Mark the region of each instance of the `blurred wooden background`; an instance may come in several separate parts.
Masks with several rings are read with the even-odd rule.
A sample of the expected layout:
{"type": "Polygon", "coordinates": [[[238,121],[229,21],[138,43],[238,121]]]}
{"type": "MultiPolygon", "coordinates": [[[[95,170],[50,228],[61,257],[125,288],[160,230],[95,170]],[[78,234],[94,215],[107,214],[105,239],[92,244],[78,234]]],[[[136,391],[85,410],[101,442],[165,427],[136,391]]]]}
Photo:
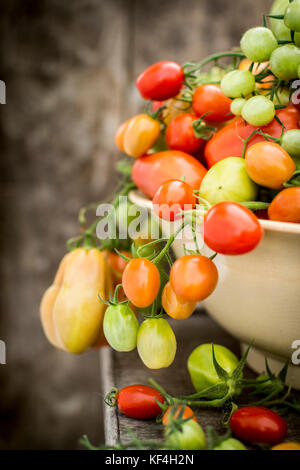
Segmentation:
{"type": "Polygon", "coordinates": [[[65,251],[65,241],[77,233],[77,213],[80,207],[90,202],[99,200],[114,188],[116,181],[114,165],[119,156],[113,146],[113,136],[118,124],[136,112],[141,104],[134,86],[134,79],[145,67],[158,60],[171,59],[183,63],[189,60],[197,60],[213,52],[225,50],[237,45],[244,30],[262,22],[262,14],[268,12],[273,0],[72,0],[65,2],[58,0],[1,0],[0,17],[1,79],[7,83],[7,104],[1,106],[1,200],[1,298],[0,338],[7,343],[7,365],[0,365],[0,449],[75,449],[78,445],[78,438],[86,432],[94,443],[103,441],[101,401],[99,394],[99,357],[95,351],[76,357],[55,350],[44,340],[39,321],[39,303],[42,293],[52,280],[58,263],[65,251]]]}

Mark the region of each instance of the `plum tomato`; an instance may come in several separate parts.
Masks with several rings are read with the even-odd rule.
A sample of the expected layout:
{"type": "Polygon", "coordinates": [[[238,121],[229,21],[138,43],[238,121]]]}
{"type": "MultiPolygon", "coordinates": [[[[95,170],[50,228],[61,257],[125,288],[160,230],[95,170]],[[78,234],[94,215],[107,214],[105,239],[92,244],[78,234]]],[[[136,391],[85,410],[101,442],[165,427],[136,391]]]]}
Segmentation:
{"type": "Polygon", "coordinates": [[[263,407],[255,406],[247,406],[235,411],[231,417],[230,422],[231,429],[236,436],[246,442],[257,444],[267,444],[274,445],[283,441],[287,432],[287,426],[284,419],[272,410],[263,407]]]}
{"type": "Polygon", "coordinates": [[[103,327],[105,337],[111,347],[117,351],[124,352],[130,351],[136,348],[137,342],[137,334],[139,326],[137,319],[134,313],[127,303],[123,304],[111,305],[107,308],[104,316],[103,327]]]}
{"type": "Polygon", "coordinates": [[[159,217],[165,220],[173,221],[183,216],[178,213],[182,210],[192,210],[196,203],[196,199],[192,187],[183,181],[172,179],[174,180],[169,180],[163,183],[156,192],[153,198],[153,206],[154,210],[159,217]]]}
{"type": "Polygon", "coordinates": [[[277,194],[271,203],[268,209],[268,215],[270,220],[295,223],[300,223],[300,187],[291,187],[283,190],[277,194]]]}
{"type": "Polygon", "coordinates": [[[190,302],[182,300],[177,296],[172,288],[171,284],[169,281],[165,286],[162,293],[162,305],[166,313],[172,318],[181,320],[190,317],[194,311],[196,307],[196,302],[190,302]]]}
{"type": "Polygon", "coordinates": [[[255,79],[253,75],[250,71],[244,70],[234,70],[229,72],[222,78],[221,85],[221,90],[227,97],[232,98],[236,98],[245,97],[251,93],[255,90],[255,79]]]}
{"type": "Polygon", "coordinates": [[[172,150],[168,150],[154,154],[145,156],[136,160],[132,168],[132,179],[139,189],[145,194],[152,199],[159,187],[166,181],[172,179],[178,179],[185,178],[185,182],[191,186],[194,190],[198,190],[202,180],[207,171],[205,167],[194,157],[184,152],[172,150]]]}
{"type": "Polygon", "coordinates": [[[120,411],[130,418],[139,419],[152,419],[157,417],[161,413],[161,409],[157,402],[158,400],[162,405],[164,402],[164,397],[155,389],[149,386],[135,384],[123,388],[118,392],[117,399],[117,405],[120,411]]]}
{"type": "Polygon", "coordinates": [[[172,329],[168,322],[163,318],[157,318],[149,318],[143,321],[138,331],[137,344],[138,353],[141,359],[146,366],[151,369],[155,369],[166,368],[170,366],[174,360],[176,352],[177,346],[176,338],[172,329]]]}
{"type": "Polygon", "coordinates": [[[167,126],[165,136],[168,147],[173,150],[179,150],[191,154],[197,154],[204,145],[205,144],[205,140],[201,138],[197,138],[194,131],[193,124],[198,118],[194,115],[190,113],[183,113],[174,118],[167,126]]]}
{"type": "Polygon", "coordinates": [[[240,255],[252,251],[258,245],[262,238],[263,234],[263,230],[256,216],[249,210],[240,204],[233,202],[220,202],[212,207],[205,216],[203,229],[204,235],[204,240],[207,246],[216,252],[227,255],[240,255]]]}
{"type": "Polygon", "coordinates": [[[160,133],[160,122],[145,114],[140,114],[125,122],[118,130],[115,137],[115,141],[118,147],[129,156],[137,158],[144,154],[154,145],[158,138],[160,133]]]}
{"type": "Polygon", "coordinates": [[[145,258],[133,258],[127,265],[124,270],[122,277],[122,285],[126,296],[136,307],[143,308],[147,307],[153,303],[159,291],[160,285],[160,277],[158,269],[152,262],[145,258]]]}
{"type": "Polygon", "coordinates": [[[256,199],[258,191],[258,186],[250,178],[247,173],[244,159],[240,157],[227,157],[211,167],[203,179],[200,187],[200,191],[199,195],[205,199],[211,204],[214,204],[226,200],[239,202],[252,201],[256,199]]]}
{"type": "Polygon", "coordinates": [[[205,121],[210,122],[223,122],[228,120],[232,117],[230,108],[231,104],[231,99],[224,95],[224,94],[219,86],[212,84],[205,84],[197,87],[194,92],[193,96],[192,107],[197,116],[201,117],[201,116],[205,115],[205,121]]]}
{"type": "Polygon", "coordinates": [[[214,263],[207,257],[196,254],[194,255],[186,255],[176,260],[171,269],[170,274],[170,281],[172,288],[177,296],[181,299],[190,302],[195,302],[200,301],[208,297],[213,292],[216,287],[218,279],[218,272],[214,263]]]}
{"type": "Polygon", "coordinates": [[[254,96],[247,100],[242,109],[242,113],[241,114],[244,120],[250,124],[258,127],[265,126],[273,120],[275,116],[275,105],[271,100],[264,96],[254,96]]]}
{"type": "Polygon", "coordinates": [[[159,101],[163,101],[176,96],[179,92],[184,81],[184,73],[182,68],[178,63],[171,61],[160,61],[150,66],[141,74],[139,76],[136,81],[136,85],[141,95],[145,99],[159,101]]]}
{"type": "MultiPolygon", "coordinates": [[[[162,420],[162,425],[166,425],[170,424],[171,420],[171,419],[175,421],[182,409],[183,405],[178,405],[175,412],[172,410],[174,410],[174,406],[170,406],[164,414],[162,420]]],[[[197,419],[194,413],[194,412],[189,406],[185,405],[181,417],[181,419],[186,419],[190,418],[196,422],[197,422],[197,419]]]]}
{"type": "Polygon", "coordinates": [[[251,61],[260,63],[269,60],[270,57],[273,51],[278,47],[278,43],[273,33],[269,28],[265,27],[255,27],[246,31],[242,37],[240,44],[242,50],[247,57],[251,61]]]}
{"type": "Polygon", "coordinates": [[[273,142],[264,141],[255,144],[248,148],[245,155],[246,169],[248,174],[253,181],[262,186],[272,189],[281,189],[284,182],[288,180],[292,176],[296,169],[296,166],[293,160],[285,150],[280,145],[273,142]]]}

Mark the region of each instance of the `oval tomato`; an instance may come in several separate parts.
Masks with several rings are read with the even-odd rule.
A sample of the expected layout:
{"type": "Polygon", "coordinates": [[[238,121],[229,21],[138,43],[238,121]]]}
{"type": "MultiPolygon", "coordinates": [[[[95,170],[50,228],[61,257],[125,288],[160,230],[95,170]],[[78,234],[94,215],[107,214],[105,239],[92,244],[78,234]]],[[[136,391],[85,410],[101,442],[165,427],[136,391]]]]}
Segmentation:
{"type": "Polygon", "coordinates": [[[175,319],[185,319],[192,315],[196,307],[196,302],[190,302],[182,300],[177,296],[172,288],[171,284],[169,281],[165,286],[162,293],[162,305],[166,313],[171,317],[175,319]]]}
{"type": "Polygon", "coordinates": [[[168,433],[168,427],[165,428],[166,441],[166,445],[172,449],[183,450],[204,450],[206,446],[206,440],[204,432],[201,426],[196,422],[191,419],[180,425],[174,432],[168,433]]]}
{"type": "Polygon", "coordinates": [[[141,74],[139,76],[136,81],[136,85],[141,95],[145,99],[159,101],[163,101],[176,96],[179,92],[184,81],[184,75],[182,67],[174,61],[160,61],[150,66],[141,74]]]}
{"type": "Polygon", "coordinates": [[[216,252],[227,255],[238,255],[246,253],[254,249],[258,244],[262,238],[263,234],[263,230],[256,216],[249,210],[238,203],[225,201],[214,205],[205,216],[203,229],[204,233],[204,240],[207,246],[216,252]]]}
{"type": "Polygon", "coordinates": [[[159,291],[160,285],[160,277],[158,269],[152,262],[145,258],[135,258],[129,262],[125,268],[122,278],[122,285],[126,296],[136,307],[143,308],[147,307],[153,303],[159,291]]]}
{"type": "Polygon", "coordinates": [[[199,189],[201,182],[207,171],[205,167],[194,157],[186,153],[179,151],[169,150],[150,155],[144,156],[136,160],[132,168],[132,179],[139,189],[145,194],[152,199],[159,187],[168,180],[185,178],[185,182],[195,190],[199,189]]]}
{"type": "Polygon", "coordinates": [[[152,419],[156,417],[161,413],[161,409],[156,400],[163,404],[164,402],[164,397],[155,389],[148,386],[136,384],[125,387],[118,392],[117,399],[117,403],[119,410],[127,416],[136,419],[152,419]]]}
{"type": "Polygon", "coordinates": [[[153,206],[154,210],[159,217],[165,220],[173,221],[177,218],[183,217],[178,213],[182,210],[189,210],[193,208],[196,203],[196,199],[192,188],[185,182],[178,180],[169,180],[161,185],[153,197],[153,206]]]}
{"type": "Polygon", "coordinates": [[[234,412],[229,423],[234,434],[241,439],[247,442],[258,444],[262,443],[273,445],[283,441],[287,432],[287,425],[283,418],[273,411],[264,407],[252,406],[248,406],[240,409],[234,412]]]}
{"type": "Polygon", "coordinates": [[[214,263],[208,258],[204,256],[195,254],[196,255],[186,255],[176,260],[171,269],[170,274],[170,282],[173,290],[178,297],[189,302],[195,302],[203,300],[213,292],[217,284],[218,278],[218,272],[214,263]]]}
{"type": "Polygon", "coordinates": [[[192,107],[197,116],[203,116],[205,113],[205,121],[210,122],[223,122],[231,119],[232,117],[231,111],[230,109],[232,100],[226,96],[224,94],[219,86],[212,84],[204,84],[196,88],[193,95],[192,107]]]}
{"type": "Polygon", "coordinates": [[[145,153],[154,145],[158,138],[160,133],[160,122],[145,114],[140,114],[130,119],[120,126],[115,137],[115,143],[123,152],[132,157],[139,157],[145,153]]]}
{"type": "Polygon", "coordinates": [[[300,187],[290,187],[278,193],[271,203],[268,209],[268,215],[270,220],[274,220],[279,221],[295,223],[300,223],[300,187]]]}
{"type": "MultiPolygon", "coordinates": [[[[107,262],[113,276],[113,280],[116,281],[121,279],[124,270],[128,262],[117,253],[115,251],[111,251],[107,253],[107,262]]],[[[131,258],[132,254],[128,251],[124,250],[119,250],[120,253],[127,257],[131,258]]]]}
{"type": "Polygon", "coordinates": [[[284,182],[288,180],[292,176],[296,169],[296,166],[293,160],[285,150],[278,144],[271,142],[263,141],[253,145],[246,151],[245,158],[246,170],[251,179],[258,184],[271,189],[281,189],[284,182]]]}
{"type": "Polygon", "coordinates": [[[179,150],[191,154],[197,154],[204,144],[205,140],[201,138],[197,138],[194,131],[193,124],[198,118],[194,115],[190,113],[184,113],[174,118],[169,124],[166,129],[165,138],[166,136],[166,142],[169,148],[173,150],[179,150]]]}
{"type": "MultiPolygon", "coordinates": [[[[182,409],[183,405],[180,405],[176,407],[176,411],[172,413],[172,410],[174,410],[174,406],[170,406],[164,414],[162,420],[162,425],[166,425],[170,424],[171,420],[177,420],[175,419],[179,417],[178,416],[182,409]]],[[[185,405],[184,410],[181,416],[181,419],[185,419],[190,418],[196,422],[197,422],[197,419],[194,413],[194,412],[189,406],[185,405]]]]}
{"type": "Polygon", "coordinates": [[[103,328],[105,337],[111,347],[117,351],[124,352],[130,351],[136,348],[137,342],[137,334],[139,326],[137,319],[134,313],[127,303],[126,304],[110,305],[106,310],[103,323],[103,328]]]}
{"type": "MultiPolygon", "coordinates": [[[[219,130],[206,144],[204,153],[209,168],[212,166],[218,161],[231,156],[237,156],[241,157],[243,152],[243,139],[247,139],[255,129],[255,127],[245,123],[242,117],[238,117],[219,130]]],[[[289,105],[288,107],[277,111],[276,114],[284,125],[286,131],[293,129],[299,129],[300,111],[296,109],[293,105],[289,105]]],[[[260,128],[266,133],[275,137],[280,137],[282,133],[282,127],[275,118],[269,125],[260,128]]],[[[249,148],[254,144],[260,142],[265,141],[265,137],[255,134],[246,147],[249,148]]]]}

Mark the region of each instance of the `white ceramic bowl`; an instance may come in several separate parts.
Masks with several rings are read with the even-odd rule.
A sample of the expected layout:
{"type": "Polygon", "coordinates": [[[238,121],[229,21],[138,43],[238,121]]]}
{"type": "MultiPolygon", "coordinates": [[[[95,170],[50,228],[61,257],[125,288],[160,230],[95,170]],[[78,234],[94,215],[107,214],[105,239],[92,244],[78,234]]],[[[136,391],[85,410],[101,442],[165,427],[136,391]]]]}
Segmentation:
{"type": "MultiPolygon", "coordinates": [[[[292,345],[296,340],[300,340],[300,224],[295,224],[263,220],[259,220],[264,229],[264,237],[258,247],[250,253],[239,256],[230,256],[218,255],[214,260],[218,268],[219,274],[219,281],[215,292],[202,303],[212,317],[226,330],[239,340],[243,350],[253,339],[254,343],[248,358],[248,365],[258,373],[265,371],[265,357],[267,357],[271,367],[274,371],[278,371],[287,360],[291,360],[294,350],[292,345]]],[[[287,380],[295,388],[300,389],[300,365],[290,364],[287,380]]],[[[138,191],[132,191],[129,196],[132,202],[151,211],[153,203],[138,191]]],[[[176,240],[172,247],[177,258],[183,255],[183,240],[176,240]]],[[[162,225],[163,232],[170,228],[170,223],[164,221],[162,225]]],[[[208,253],[208,249],[204,246],[204,252],[208,253]]]]}

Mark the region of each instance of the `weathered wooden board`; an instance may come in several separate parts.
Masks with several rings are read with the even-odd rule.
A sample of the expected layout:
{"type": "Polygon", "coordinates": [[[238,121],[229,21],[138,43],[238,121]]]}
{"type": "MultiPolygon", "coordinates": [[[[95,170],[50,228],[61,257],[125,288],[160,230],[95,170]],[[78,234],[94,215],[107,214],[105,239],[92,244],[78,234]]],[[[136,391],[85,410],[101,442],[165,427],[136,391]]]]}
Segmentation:
{"type": "MultiPolygon", "coordinates": [[[[202,311],[193,315],[189,320],[184,322],[174,321],[172,323],[178,342],[178,349],[174,363],[167,369],[152,371],[143,365],[136,351],[128,353],[118,353],[108,348],[103,349],[100,354],[100,358],[102,366],[102,378],[103,394],[107,393],[113,386],[120,388],[134,383],[147,384],[148,378],[153,378],[167,390],[170,394],[177,395],[193,393],[193,389],[186,366],[186,362],[189,355],[196,346],[203,343],[210,343],[221,344],[228,347],[239,356],[240,354],[239,344],[202,311]]],[[[162,439],[162,430],[152,421],[140,421],[128,418],[117,410],[104,405],[105,425],[105,435],[107,444],[114,444],[120,439],[125,442],[131,439],[125,428],[129,427],[142,439],[162,439]]],[[[211,425],[220,433],[224,432],[221,422],[222,414],[220,410],[212,409],[200,409],[195,411],[200,423],[204,428],[211,425]]],[[[288,440],[300,440],[300,416],[292,413],[287,416],[288,424],[288,440]]],[[[249,377],[256,377],[247,367],[244,373],[249,377]]]]}

